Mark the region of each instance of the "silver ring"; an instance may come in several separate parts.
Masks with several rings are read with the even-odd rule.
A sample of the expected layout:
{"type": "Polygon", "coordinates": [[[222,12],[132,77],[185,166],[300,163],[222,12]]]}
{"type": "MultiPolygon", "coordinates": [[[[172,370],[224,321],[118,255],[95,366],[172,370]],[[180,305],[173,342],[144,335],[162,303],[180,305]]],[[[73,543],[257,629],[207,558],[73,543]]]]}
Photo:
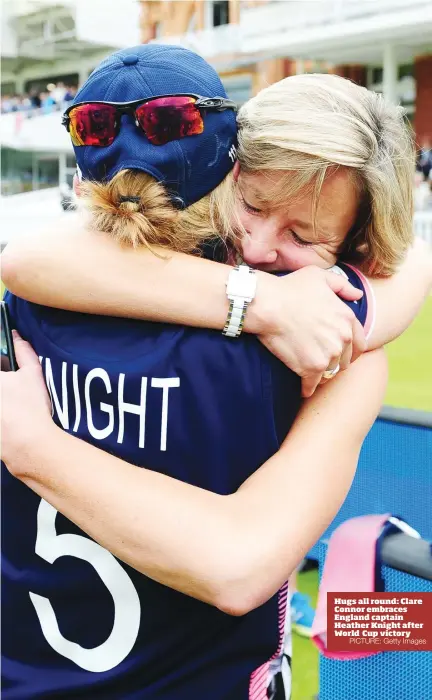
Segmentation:
{"type": "Polygon", "coordinates": [[[330,379],[332,378],[339,372],[340,368],[340,364],[338,363],[336,367],[332,369],[328,369],[323,373],[322,377],[325,379],[330,379]]]}

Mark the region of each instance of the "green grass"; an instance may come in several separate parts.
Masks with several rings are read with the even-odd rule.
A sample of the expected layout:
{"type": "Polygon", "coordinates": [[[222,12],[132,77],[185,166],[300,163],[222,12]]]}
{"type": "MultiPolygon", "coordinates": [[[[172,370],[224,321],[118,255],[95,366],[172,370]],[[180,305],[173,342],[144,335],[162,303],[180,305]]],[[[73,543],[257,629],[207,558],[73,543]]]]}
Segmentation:
{"type": "Polygon", "coordinates": [[[411,326],[400,338],[388,345],[386,349],[389,362],[389,382],[385,401],[387,405],[423,410],[432,411],[432,295],[427,300],[421,311],[411,326]]]}

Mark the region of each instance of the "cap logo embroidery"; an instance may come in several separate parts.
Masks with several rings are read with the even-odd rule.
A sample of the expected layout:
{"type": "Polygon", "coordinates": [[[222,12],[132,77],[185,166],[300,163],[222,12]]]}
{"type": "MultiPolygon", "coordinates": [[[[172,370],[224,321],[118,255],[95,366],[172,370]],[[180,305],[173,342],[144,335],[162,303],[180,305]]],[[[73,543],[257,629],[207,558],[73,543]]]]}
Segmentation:
{"type": "Polygon", "coordinates": [[[229,157],[233,163],[235,162],[236,158],[237,149],[236,148],[234,145],[232,145],[228,153],[229,157]]]}

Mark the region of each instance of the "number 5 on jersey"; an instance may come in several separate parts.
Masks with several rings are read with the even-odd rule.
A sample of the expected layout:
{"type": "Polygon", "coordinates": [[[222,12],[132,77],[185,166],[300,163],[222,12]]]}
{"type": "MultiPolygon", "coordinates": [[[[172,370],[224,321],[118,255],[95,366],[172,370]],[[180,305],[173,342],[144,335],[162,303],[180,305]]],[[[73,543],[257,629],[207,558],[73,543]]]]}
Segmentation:
{"type": "Polygon", "coordinates": [[[129,576],[112,554],[92,540],[73,534],[57,534],[55,526],[57,511],[48,503],[42,499],[38,509],[37,522],[37,533],[35,549],[37,555],[52,564],[61,556],[72,556],[87,562],[93,567],[112,596],[114,607],[114,624],[109,637],[99,646],[89,649],[65,638],[60,632],[54,610],[48,598],[29,592],[30,598],[35,608],[45,639],[56,652],[72,661],[80,667],[88,671],[97,673],[108,671],[122,662],[128,655],[134,646],[139,630],[141,611],[138,594],[129,576]]]}

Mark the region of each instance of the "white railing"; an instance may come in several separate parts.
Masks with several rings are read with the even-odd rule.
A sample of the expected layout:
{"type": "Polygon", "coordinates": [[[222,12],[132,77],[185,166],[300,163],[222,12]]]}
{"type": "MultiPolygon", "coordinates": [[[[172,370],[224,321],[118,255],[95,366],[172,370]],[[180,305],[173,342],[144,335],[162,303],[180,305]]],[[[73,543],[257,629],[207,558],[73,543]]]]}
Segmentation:
{"type": "Polygon", "coordinates": [[[432,246],[432,210],[428,211],[421,211],[415,212],[414,219],[414,231],[415,235],[423,239],[432,246]]]}
{"type": "Polygon", "coordinates": [[[73,149],[69,135],[61,122],[61,108],[47,114],[41,109],[28,113],[24,111],[1,115],[0,146],[18,150],[49,152],[58,152],[71,153],[73,149]]]}
{"type": "Polygon", "coordinates": [[[193,51],[208,59],[218,55],[226,54],[233,54],[241,51],[240,36],[240,25],[228,24],[208,29],[191,32],[175,36],[163,37],[153,40],[153,43],[173,45],[178,45],[193,51]]]}
{"type": "Polygon", "coordinates": [[[354,18],[359,18],[390,13],[403,10],[412,10],[426,6],[430,6],[430,0],[363,0],[360,2],[357,0],[333,0],[331,4],[333,5],[332,14],[333,21],[345,21],[354,18]]]}
{"type": "Polygon", "coordinates": [[[395,16],[408,14],[417,16],[420,11],[430,15],[432,0],[282,0],[253,7],[242,7],[240,21],[242,50],[246,52],[271,48],[276,36],[278,41],[283,41],[286,46],[299,38],[299,34],[315,29],[334,33],[339,25],[341,34],[346,30],[347,24],[352,29],[352,24],[378,26],[385,28],[389,21],[394,21],[395,16]]]}
{"type": "Polygon", "coordinates": [[[281,0],[253,7],[242,7],[241,12],[241,18],[240,23],[244,29],[253,28],[264,34],[269,25],[287,24],[291,28],[310,27],[323,24],[331,24],[349,21],[355,19],[365,19],[373,16],[384,15],[406,10],[412,11],[418,9],[431,8],[431,0],[292,0],[281,0]]]}
{"type": "Polygon", "coordinates": [[[13,111],[1,111],[2,119],[11,119],[15,118],[15,121],[25,119],[30,119],[34,117],[41,116],[66,109],[71,103],[66,101],[67,102],[55,103],[39,107],[22,107],[13,111]]]}

